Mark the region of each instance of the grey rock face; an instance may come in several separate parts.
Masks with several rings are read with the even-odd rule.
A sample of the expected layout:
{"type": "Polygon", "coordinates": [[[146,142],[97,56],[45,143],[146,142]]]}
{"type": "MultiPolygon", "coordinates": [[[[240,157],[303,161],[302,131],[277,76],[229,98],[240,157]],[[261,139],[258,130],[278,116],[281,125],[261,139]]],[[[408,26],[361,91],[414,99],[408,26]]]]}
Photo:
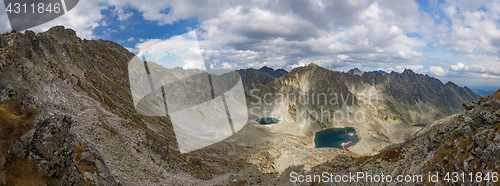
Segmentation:
{"type": "MultiPolygon", "coordinates": [[[[39,163],[42,172],[47,176],[59,179],[59,185],[84,185],[85,181],[81,171],[77,164],[75,148],[75,146],[80,144],[74,135],[68,132],[73,122],[71,116],[59,115],[55,115],[45,119],[38,123],[32,130],[20,137],[13,147],[9,150],[9,154],[21,157],[27,157],[39,163]]],[[[99,170],[100,174],[95,177],[94,182],[106,185],[117,185],[108,170],[99,154],[95,149],[90,151],[81,153],[81,157],[80,161],[88,165],[95,166],[97,161],[100,165],[99,170]],[[94,156],[99,158],[95,161],[94,156]]],[[[86,144],[87,149],[92,148],[86,144]]]]}
{"type": "Polygon", "coordinates": [[[470,110],[474,108],[475,105],[473,103],[469,102],[468,103],[464,103],[463,106],[466,110],[470,110]]]}
{"type": "Polygon", "coordinates": [[[81,161],[86,164],[89,165],[95,165],[95,161],[91,154],[87,152],[83,152],[81,155],[81,161]]]}

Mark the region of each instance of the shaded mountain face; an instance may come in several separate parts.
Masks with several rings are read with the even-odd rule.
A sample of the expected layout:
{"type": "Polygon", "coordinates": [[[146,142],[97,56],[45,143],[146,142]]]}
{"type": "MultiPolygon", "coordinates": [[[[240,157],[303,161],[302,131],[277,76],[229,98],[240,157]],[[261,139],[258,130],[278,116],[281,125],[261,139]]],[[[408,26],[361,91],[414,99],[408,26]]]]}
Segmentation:
{"type": "MultiPolygon", "coordinates": [[[[252,84],[245,84],[249,114],[252,119],[271,117],[284,121],[281,125],[299,126],[305,130],[295,131],[294,135],[301,136],[306,136],[327,128],[351,127],[355,128],[361,138],[359,144],[349,149],[357,153],[375,153],[389,144],[402,142],[414,133],[419,130],[418,126],[429,124],[448,115],[458,112],[463,111],[461,104],[479,97],[467,88],[459,87],[452,83],[442,84],[438,79],[414,73],[410,70],[400,73],[382,74],[378,72],[367,72],[360,75],[354,75],[332,71],[311,63],[310,65],[296,68],[287,74],[265,84],[261,84],[254,80],[252,84]],[[303,96],[296,100],[296,95],[303,96]]],[[[247,83],[253,80],[242,80],[247,83]]]]}
{"type": "Polygon", "coordinates": [[[309,108],[314,108],[322,106],[328,107],[336,110],[344,105],[353,105],[356,101],[356,97],[349,91],[345,85],[335,73],[313,63],[307,66],[295,68],[290,72],[284,75],[279,78],[275,78],[271,81],[265,73],[251,69],[239,70],[239,71],[242,76],[243,82],[247,82],[245,85],[245,89],[249,95],[255,94],[251,91],[257,92],[255,95],[246,97],[251,102],[255,102],[255,98],[264,98],[265,95],[268,94],[263,101],[271,102],[271,105],[278,100],[284,99],[281,97],[284,96],[288,99],[287,94],[294,98],[287,103],[291,106],[303,105],[309,108]],[[339,101],[329,105],[329,98],[334,95],[341,101],[339,101]],[[318,94],[325,95],[314,98],[318,94]],[[308,104],[300,104],[299,102],[304,103],[308,104]]]}
{"type": "Polygon", "coordinates": [[[359,68],[356,68],[352,69],[345,73],[352,75],[361,75],[359,76],[363,75],[364,72],[358,69],[359,68]]]}
{"type": "Polygon", "coordinates": [[[429,103],[437,107],[439,111],[447,115],[453,114],[462,110],[461,105],[463,103],[472,101],[477,99],[480,97],[467,87],[460,87],[451,82],[444,84],[439,80],[427,75],[417,74],[407,68],[403,73],[398,73],[394,72],[385,74],[381,74],[377,72],[369,72],[365,73],[361,76],[355,76],[344,73],[340,75],[341,79],[347,84],[361,90],[366,85],[374,85],[388,95],[398,102],[402,102],[411,104],[420,103],[429,103]]]}
{"type": "Polygon", "coordinates": [[[279,78],[284,75],[288,73],[286,70],[282,69],[278,69],[274,70],[273,68],[270,68],[266,66],[261,67],[258,71],[267,73],[272,76],[276,78],[279,78]]]}
{"type": "Polygon", "coordinates": [[[262,72],[262,71],[250,68],[248,69],[242,69],[237,71],[239,72],[243,82],[246,86],[247,87],[254,83],[258,84],[265,85],[270,82],[276,79],[276,77],[269,74],[270,73],[262,72]]]}
{"type": "Polygon", "coordinates": [[[388,73],[382,70],[377,70],[375,71],[371,71],[373,72],[377,72],[381,74],[385,74],[388,73]]]}

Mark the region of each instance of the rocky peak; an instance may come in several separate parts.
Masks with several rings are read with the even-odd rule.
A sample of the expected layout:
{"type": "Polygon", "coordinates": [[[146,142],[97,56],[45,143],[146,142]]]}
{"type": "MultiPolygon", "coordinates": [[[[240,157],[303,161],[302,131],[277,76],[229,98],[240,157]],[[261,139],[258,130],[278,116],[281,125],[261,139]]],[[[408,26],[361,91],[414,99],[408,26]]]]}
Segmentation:
{"type": "Polygon", "coordinates": [[[330,68],[329,70],[333,72],[337,72],[339,71],[334,68],[330,68]]]}
{"type": "Polygon", "coordinates": [[[350,70],[346,73],[348,74],[353,75],[359,75],[360,76],[364,74],[364,72],[357,68],[355,68],[350,70]]]}
{"type": "Polygon", "coordinates": [[[276,77],[274,78],[279,78],[289,72],[285,71],[287,70],[281,69],[276,69],[276,70],[272,68],[265,66],[264,66],[257,71],[268,73],[270,75],[276,77]]]}
{"type": "Polygon", "coordinates": [[[349,99],[348,103],[350,105],[356,101],[357,99],[348,89],[344,82],[332,71],[317,65],[313,63],[309,64],[310,65],[295,68],[290,72],[281,78],[276,82],[272,85],[276,86],[280,86],[286,82],[292,82],[299,85],[299,82],[307,82],[307,91],[312,94],[319,93],[326,93],[328,96],[331,93],[336,93],[339,95],[341,94],[349,99]]]}
{"type": "Polygon", "coordinates": [[[70,37],[75,37],[77,36],[76,32],[72,29],[68,28],[66,28],[63,26],[54,26],[48,30],[48,33],[50,33],[54,35],[68,35],[70,37]]]}
{"type": "Polygon", "coordinates": [[[318,67],[318,65],[314,63],[311,63],[307,66],[314,67],[318,67]]]}
{"type": "Polygon", "coordinates": [[[457,87],[459,86],[454,83],[450,81],[449,81],[444,85],[447,86],[453,87],[457,87]]]}
{"type": "Polygon", "coordinates": [[[405,69],[403,73],[401,74],[416,74],[410,69],[405,69]]]}

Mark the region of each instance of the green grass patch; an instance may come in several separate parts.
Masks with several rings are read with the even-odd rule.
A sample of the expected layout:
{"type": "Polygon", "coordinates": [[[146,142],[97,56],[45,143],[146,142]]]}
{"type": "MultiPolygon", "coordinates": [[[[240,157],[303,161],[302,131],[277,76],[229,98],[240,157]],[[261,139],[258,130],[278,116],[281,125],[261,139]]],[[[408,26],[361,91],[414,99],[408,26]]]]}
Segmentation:
{"type": "Polygon", "coordinates": [[[389,139],[389,137],[387,137],[384,133],[380,132],[379,131],[378,135],[386,138],[387,139],[389,139]]]}

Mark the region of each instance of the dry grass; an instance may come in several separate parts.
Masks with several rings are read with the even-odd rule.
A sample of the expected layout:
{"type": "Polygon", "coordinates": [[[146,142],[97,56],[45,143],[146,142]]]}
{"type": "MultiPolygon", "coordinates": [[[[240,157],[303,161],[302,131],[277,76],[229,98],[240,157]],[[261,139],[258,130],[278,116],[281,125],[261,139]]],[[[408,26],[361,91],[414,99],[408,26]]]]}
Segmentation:
{"type": "Polygon", "coordinates": [[[15,157],[9,158],[2,152],[7,148],[11,146],[21,135],[25,133],[33,127],[33,118],[36,112],[34,108],[23,110],[21,109],[20,105],[12,104],[7,107],[0,107],[0,177],[4,177],[7,182],[7,185],[52,185],[53,180],[42,177],[38,169],[38,165],[24,158],[15,157]]]}
{"type": "MultiPolygon", "coordinates": [[[[87,150],[83,146],[76,144],[74,146],[75,157],[77,166],[81,174],[84,175],[85,172],[88,172],[93,174],[94,172],[98,174],[96,175],[100,175],[100,173],[99,169],[95,166],[88,165],[82,162],[81,161],[81,155],[83,152],[87,152],[87,150]]],[[[87,186],[94,185],[94,183],[88,180],[85,180],[84,185],[87,186]]],[[[105,178],[101,177],[99,178],[105,180],[105,178]]]]}
{"type": "Polygon", "coordinates": [[[493,98],[497,98],[496,99],[500,100],[500,88],[498,91],[491,95],[489,95],[493,98]]]}
{"type": "Polygon", "coordinates": [[[30,161],[25,158],[13,157],[5,166],[6,171],[6,175],[7,185],[27,186],[38,185],[44,185],[45,181],[38,169],[38,165],[35,163],[30,161]]]}

